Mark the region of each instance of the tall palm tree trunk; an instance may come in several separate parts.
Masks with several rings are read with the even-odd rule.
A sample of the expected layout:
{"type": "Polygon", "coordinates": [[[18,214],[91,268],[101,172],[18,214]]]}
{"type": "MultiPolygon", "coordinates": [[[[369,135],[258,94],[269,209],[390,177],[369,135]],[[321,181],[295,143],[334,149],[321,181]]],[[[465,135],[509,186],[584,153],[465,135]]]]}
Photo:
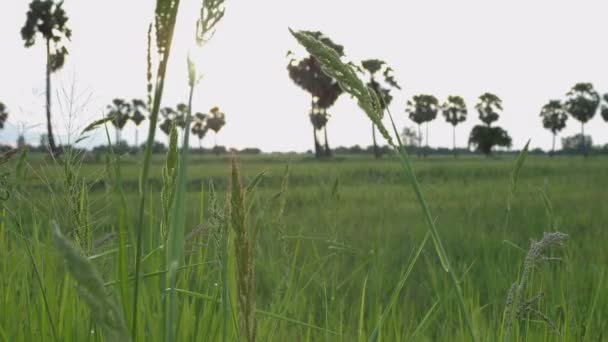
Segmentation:
{"type": "Polygon", "coordinates": [[[584,126],[584,122],[582,122],[581,125],[581,140],[583,153],[584,157],[587,157],[588,155],[587,147],[585,141],[584,126]]]}
{"type": "Polygon", "coordinates": [[[423,141],[421,130],[421,124],[418,124],[418,134],[419,132],[418,139],[418,153],[417,153],[420,158],[422,151],[422,139],[423,141]]]}
{"type": "Polygon", "coordinates": [[[331,155],[331,151],[329,147],[327,133],[327,123],[324,127],[324,132],[325,150],[325,156],[330,157],[331,155]]]}
{"type": "Polygon", "coordinates": [[[373,122],[372,123],[372,128],[373,146],[373,152],[376,159],[378,159],[380,156],[379,150],[377,144],[375,130],[375,126],[373,122]]]}
{"type": "Polygon", "coordinates": [[[557,134],[553,133],[552,145],[552,149],[550,155],[552,158],[555,152],[555,147],[556,135],[557,134]]]}
{"type": "Polygon", "coordinates": [[[455,137],[456,131],[455,129],[456,125],[453,125],[453,150],[454,158],[458,157],[457,156],[456,145],[456,141],[455,137]]]}
{"type": "Polygon", "coordinates": [[[46,39],[46,55],[47,59],[46,64],[46,107],[47,127],[48,141],[50,149],[51,154],[54,155],[56,154],[57,150],[52,130],[51,115],[51,76],[50,53],[50,39],[46,39]]]}
{"type": "Polygon", "coordinates": [[[426,139],[425,154],[425,158],[428,155],[429,151],[429,124],[427,121],[426,126],[426,139]]]}
{"type": "Polygon", "coordinates": [[[313,132],[314,146],[315,157],[320,157],[320,144],[319,144],[316,132],[316,129],[313,124],[312,126],[313,130],[311,131],[313,132]]]}

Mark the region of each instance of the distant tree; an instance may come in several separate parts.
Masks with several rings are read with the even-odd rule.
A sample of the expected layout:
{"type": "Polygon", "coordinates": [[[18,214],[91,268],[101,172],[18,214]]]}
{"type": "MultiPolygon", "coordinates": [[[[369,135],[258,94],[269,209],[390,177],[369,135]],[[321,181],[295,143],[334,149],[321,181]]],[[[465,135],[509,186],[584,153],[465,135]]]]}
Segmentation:
{"type": "Polygon", "coordinates": [[[495,146],[510,147],[512,144],[512,139],[505,130],[500,127],[491,127],[491,124],[499,119],[500,112],[502,111],[502,102],[498,96],[490,93],[485,93],[480,96],[475,107],[479,114],[480,119],[485,125],[476,125],[472,130],[469,137],[469,144],[475,147],[477,151],[481,152],[488,156],[490,155],[493,147],[495,146]]]}
{"type": "Polygon", "coordinates": [[[162,116],[163,120],[159,127],[167,136],[169,136],[171,131],[171,128],[175,121],[177,113],[176,112],[173,108],[169,107],[164,107],[160,109],[160,115],[162,116]]]}
{"type": "Polygon", "coordinates": [[[22,148],[26,147],[26,140],[24,135],[23,134],[19,134],[16,142],[17,148],[22,148]]]}
{"type": "Polygon", "coordinates": [[[512,144],[512,140],[506,131],[500,127],[493,127],[480,125],[476,125],[471,132],[469,139],[469,144],[474,146],[476,150],[483,153],[487,156],[489,156],[493,147],[496,146],[510,147],[512,144]]]}
{"type": "Polygon", "coordinates": [[[601,107],[601,115],[604,120],[604,121],[608,122],[608,105],[607,107],[608,101],[608,93],[603,95],[603,103],[601,107]]]}
{"type": "Polygon", "coordinates": [[[576,151],[587,150],[591,149],[593,142],[591,136],[587,135],[583,136],[583,135],[579,133],[569,137],[562,138],[562,150],[572,152],[576,151]]]}
{"type": "Polygon", "coordinates": [[[137,99],[132,99],[131,106],[132,112],[130,116],[131,122],[132,120],[136,127],[135,136],[135,146],[139,146],[139,142],[138,135],[139,125],[144,121],[146,117],[148,112],[148,108],[147,104],[143,100],[137,99]]]}
{"type": "Polygon", "coordinates": [[[46,106],[47,128],[48,140],[51,153],[55,154],[59,152],[53,136],[51,117],[51,73],[55,72],[63,67],[68,52],[66,48],[61,42],[65,39],[70,40],[71,36],[71,31],[67,26],[68,18],[63,8],[63,1],[56,3],[52,0],[34,0],[30,3],[25,24],[21,30],[21,35],[27,49],[35,44],[37,34],[40,33],[46,44],[46,106]]]}
{"type": "Polygon", "coordinates": [[[128,122],[131,110],[131,104],[123,99],[115,98],[110,105],[107,106],[108,112],[108,117],[113,117],[111,122],[115,128],[116,138],[115,144],[119,143],[121,139],[121,134],[122,130],[126,124],[128,122]]]}
{"type": "Polygon", "coordinates": [[[467,109],[466,104],[463,98],[459,96],[449,96],[445,103],[441,106],[442,113],[446,121],[453,126],[453,151],[455,158],[457,154],[456,149],[456,141],[455,137],[456,131],[455,129],[458,124],[465,121],[467,117],[467,109]]]}
{"type": "Polygon", "coordinates": [[[553,156],[555,149],[555,144],[556,136],[558,132],[565,128],[568,117],[566,110],[564,109],[560,100],[552,100],[543,106],[541,110],[540,115],[542,119],[543,127],[551,131],[553,136],[552,143],[552,147],[551,151],[550,156],[553,156]]]}
{"type": "Polygon", "coordinates": [[[401,136],[404,146],[413,146],[418,147],[420,144],[421,138],[416,132],[415,128],[409,127],[404,127],[401,136]]]}
{"type": "Polygon", "coordinates": [[[417,124],[420,138],[419,148],[422,141],[421,124],[423,123],[427,123],[426,141],[426,145],[428,148],[428,122],[429,122],[436,118],[439,108],[439,103],[436,97],[432,95],[421,94],[413,96],[412,99],[408,100],[406,106],[406,113],[408,113],[410,119],[417,124]]]}
{"type": "Polygon", "coordinates": [[[179,103],[176,107],[176,116],[175,118],[176,126],[183,130],[188,126],[187,122],[186,121],[188,115],[188,111],[189,109],[187,104],[183,103],[179,103]]]}
{"type": "MultiPolygon", "coordinates": [[[[313,128],[313,134],[315,146],[315,156],[318,157],[330,155],[329,145],[327,139],[327,131],[326,127],[329,117],[327,111],[336,101],[342,91],[337,82],[322,72],[320,64],[314,56],[310,55],[300,60],[290,59],[287,67],[289,76],[294,83],[311,94],[311,107],[309,114],[313,128]],[[324,129],[325,139],[325,146],[320,145],[317,135],[317,130],[324,129]],[[316,116],[325,115],[325,124],[321,127],[315,125],[314,122],[320,122],[316,116]],[[314,118],[310,115],[315,115],[314,118]]],[[[338,53],[341,56],[345,55],[343,46],[337,44],[320,32],[310,32],[306,32],[318,39],[338,53]]],[[[293,55],[289,51],[288,56],[293,55]]]]}
{"type": "Polygon", "coordinates": [[[503,109],[502,106],[502,100],[497,96],[491,93],[485,93],[480,96],[476,105],[475,106],[476,110],[478,111],[480,120],[485,123],[489,127],[494,122],[498,120],[499,116],[503,109]]]}
{"type": "Polygon", "coordinates": [[[214,131],[214,150],[218,151],[217,148],[217,135],[218,133],[226,123],[225,117],[225,113],[221,112],[217,106],[210,109],[210,112],[208,116],[206,121],[207,125],[210,130],[214,131]]]}
{"type": "Polygon", "coordinates": [[[8,118],[8,110],[4,103],[0,102],[0,129],[3,129],[6,122],[8,118]]]}
{"type": "MultiPolygon", "coordinates": [[[[600,103],[600,96],[594,89],[592,83],[576,83],[566,95],[567,98],[564,104],[564,107],[569,114],[576,119],[581,122],[581,135],[584,136],[584,127],[585,123],[592,119],[596,112],[600,103]]],[[[587,147],[584,143],[582,146],[584,155],[587,156],[587,147]]]]}
{"type": "Polygon", "coordinates": [[[192,134],[198,137],[199,141],[199,149],[203,150],[202,149],[202,140],[208,131],[207,120],[208,115],[198,112],[194,115],[191,131],[192,134]]]}
{"type": "MultiPolygon", "coordinates": [[[[401,88],[392,75],[392,70],[384,61],[377,59],[369,59],[361,62],[361,66],[367,73],[369,77],[368,86],[375,91],[379,98],[383,110],[382,115],[384,114],[384,110],[389,106],[393,98],[390,93],[392,89],[401,89],[401,88]],[[379,79],[376,78],[376,73],[382,72],[384,84],[381,84],[379,79]]],[[[377,145],[376,136],[376,127],[372,121],[372,127],[373,149],[375,158],[379,158],[381,155],[377,145]]]]}
{"type": "Polygon", "coordinates": [[[44,133],[40,135],[39,142],[39,147],[41,151],[47,151],[49,147],[48,139],[48,135],[44,133]]]}

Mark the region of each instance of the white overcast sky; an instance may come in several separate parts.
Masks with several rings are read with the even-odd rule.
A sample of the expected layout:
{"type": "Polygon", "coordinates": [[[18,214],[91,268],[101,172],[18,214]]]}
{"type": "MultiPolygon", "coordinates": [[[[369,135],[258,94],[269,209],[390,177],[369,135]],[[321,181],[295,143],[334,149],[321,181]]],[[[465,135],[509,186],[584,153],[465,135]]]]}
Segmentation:
{"type": "MultiPolygon", "coordinates": [[[[288,32],[288,27],[322,31],[346,48],[347,58],[354,61],[369,58],[380,58],[389,62],[404,90],[396,94],[391,109],[400,127],[413,125],[404,112],[406,99],[418,93],[432,93],[442,101],[450,94],[463,95],[469,107],[469,118],[457,130],[457,144],[465,146],[470,128],[480,122],[473,108],[477,96],[484,92],[492,92],[502,97],[505,111],[497,124],[506,128],[514,139],[514,148],[519,148],[531,137],[533,147],[550,148],[552,135],[541,126],[538,110],[550,99],[561,98],[575,82],[591,82],[600,93],[608,92],[608,51],[606,44],[608,2],[602,1],[512,0],[508,1],[466,0],[453,1],[341,0],[274,1],[226,0],[226,14],[211,42],[200,50],[193,45],[194,23],[201,1],[182,0],[163,104],[172,106],[186,100],[186,55],[189,50],[205,76],[195,94],[194,111],[205,111],[216,104],[227,114],[227,124],[218,136],[218,143],[237,148],[256,146],[265,151],[303,151],[312,148],[311,128],[308,117],[309,95],[292,83],[286,72],[286,52],[291,49],[300,55],[305,54],[288,32]]],[[[60,141],[66,142],[68,135],[101,116],[111,98],[145,98],[146,30],[152,16],[154,1],[124,0],[84,1],[65,0],[73,36],[68,46],[70,53],[65,68],[54,76],[54,121],[60,141]],[[77,102],[71,117],[66,102],[71,96],[77,102]]],[[[44,128],[44,52],[42,43],[31,49],[24,48],[19,32],[24,22],[29,0],[1,0],[0,5],[0,99],[10,108],[9,123],[0,134],[0,142],[14,143],[19,126],[28,125],[27,139],[36,144],[44,128]]],[[[332,109],[328,129],[330,146],[371,144],[370,123],[350,98],[344,94],[332,109]]],[[[430,126],[430,145],[451,146],[451,127],[439,116],[430,126]]],[[[608,124],[598,114],[586,127],[597,145],[608,143],[608,124]]],[[[571,118],[562,136],[580,132],[580,124],[571,118]]],[[[134,141],[134,128],[130,123],[122,137],[134,141]]],[[[87,144],[104,143],[101,133],[87,144]]],[[[202,144],[209,146],[214,143],[211,133],[202,144]]],[[[146,134],[146,122],[140,130],[140,138],[146,134]]],[[[167,138],[160,131],[159,141],[167,138]]]]}

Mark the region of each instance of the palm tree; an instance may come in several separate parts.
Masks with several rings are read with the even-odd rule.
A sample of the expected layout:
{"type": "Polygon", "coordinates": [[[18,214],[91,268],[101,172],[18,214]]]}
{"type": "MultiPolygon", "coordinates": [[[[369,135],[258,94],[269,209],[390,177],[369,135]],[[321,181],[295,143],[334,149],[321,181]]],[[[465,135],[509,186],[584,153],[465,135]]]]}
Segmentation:
{"type": "Polygon", "coordinates": [[[3,129],[6,122],[8,118],[8,110],[5,105],[4,103],[0,102],[0,129],[3,129]]]}
{"type": "Polygon", "coordinates": [[[143,114],[148,112],[148,107],[146,103],[142,100],[138,99],[133,99],[131,103],[131,107],[132,111],[130,118],[136,126],[135,137],[135,146],[138,147],[139,145],[138,138],[138,134],[139,126],[145,119],[147,115],[143,114]]]}
{"type": "Polygon", "coordinates": [[[197,112],[194,116],[191,131],[192,134],[197,136],[199,140],[199,149],[202,150],[202,140],[208,131],[209,127],[207,125],[207,115],[199,112],[197,112]]]}
{"type": "Polygon", "coordinates": [[[225,113],[221,112],[217,106],[210,109],[210,113],[206,119],[207,127],[215,133],[214,138],[214,149],[216,152],[216,154],[220,154],[217,148],[217,135],[218,133],[226,123],[225,117],[225,113]]]}
{"type": "MultiPolygon", "coordinates": [[[[315,110],[325,118],[320,121],[324,123],[321,126],[313,125],[317,130],[323,129],[324,135],[324,156],[331,156],[331,150],[329,146],[327,132],[327,124],[331,115],[326,111],[334,104],[338,98],[342,94],[342,90],[337,82],[330,81],[332,82],[328,82],[320,84],[323,90],[319,92],[319,96],[313,108],[313,112],[315,110]]],[[[329,77],[327,80],[331,80],[329,77]]]]}
{"type": "Polygon", "coordinates": [[[606,122],[608,122],[608,106],[604,105],[607,103],[608,103],[608,93],[603,95],[603,103],[601,107],[601,115],[606,122]]]}
{"type": "MultiPolygon", "coordinates": [[[[314,56],[310,55],[300,60],[291,59],[288,64],[287,68],[290,77],[294,83],[311,94],[311,108],[308,115],[313,114],[326,113],[329,108],[335,103],[342,91],[337,82],[333,79],[322,72],[320,64],[314,56]]],[[[313,125],[313,135],[315,146],[315,157],[328,156],[330,153],[329,145],[327,139],[327,131],[326,126],[327,120],[324,120],[325,124],[321,127],[313,125]],[[325,148],[322,147],[318,140],[317,133],[321,128],[324,129],[325,137],[325,148]]],[[[320,32],[314,32],[308,31],[307,33],[313,36],[332,49],[341,56],[345,55],[343,46],[337,44],[320,32]]],[[[325,115],[325,119],[329,119],[329,115],[325,115]]],[[[289,51],[288,56],[293,55],[289,51]]]]}
{"type": "Polygon", "coordinates": [[[556,136],[558,132],[565,128],[568,117],[566,110],[564,109],[560,100],[551,100],[546,104],[542,107],[540,115],[542,119],[543,127],[551,131],[553,136],[552,143],[552,148],[550,156],[553,156],[555,149],[555,144],[556,136]]]}
{"type": "Polygon", "coordinates": [[[21,30],[21,35],[27,49],[35,44],[38,32],[46,42],[46,111],[48,140],[51,153],[56,154],[59,152],[55,142],[52,130],[51,115],[51,73],[61,69],[65,62],[66,55],[68,54],[66,47],[62,45],[62,39],[70,40],[71,36],[71,30],[66,26],[68,18],[63,8],[63,1],[56,3],[52,0],[34,0],[30,3],[25,24],[21,30]]]}
{"type": "Polygon", "coordinates": [[[176,122],[176,126],[184,130],[188,125],[186,121],[188,114],[188,105],[187,105],[183,103],[179,103],[176,107],[176,116],[175,118],[176,122]]]}
{"type": "Polygon", "coordinates": [[[163,122],[159,125],[159,127],[168,137],[170,134],[172,125],[173,125],[175,121],[176,115],[177,114],[173,108],[169,107],[164,107],[160,109],[160,114],[163,118],[163,122]]]}
{"type": "MultiPolygon", "coordinates": [[[[421,128],[421,124],[427,122],[426,145],[428,149],[428,122],[432,121],[436,117],[439,110],[439,103],[436,97],[432,95],[420,94],[412,97],[412,99],[408,100],[406,106],[406,113],[408,113],[410,119],[418,125],[419,136],[422,137],[421,128]]],[[[421,147],[422,138],[420,138],[419,150],[421,147]]]]}
{"type": "Polygon", "coordinates": [[[453,149],[454,157],[458,156],[457,155],[456,148],[456,141],[455,136],[456,130],[456,126],[460,123],[465,121],[467,117],[467,109],[466,104],[463,98],[459,96],[449,96],[444,104],[442,105],[441,110],[445,120],[453,126],[453,149]]]}
{"type": "MultiPolygon", "coordinates": [[[[576,119],[581,122],[581,134],[584,140],[584,127],[585,123],[592,119],[596,112],[600,103],[600,96],[594,89],[592,83],[577,83],[572,87],[570,91],[566,94],[567,98],[564,104],[564,108],[576,119]]],[[[583,154],[587,157],[587,149],[585,144],[583,144],[583,154]]]]}
{"type": "Polygon", "coordinates": [[[502,101],[497,95],[490,93],[485,93],[480,96],[476,105],[475,106],[476,110],[478,111],[480,120],[490,127],[492,123],[498,120],[501,111],[503,110],[502,105],[502,101]]]}
{"type": "Polygon", "coordinates": [[[124,127],[129,119],[129,115],[131,111],[131,104],[122,99],[116,98],[112,102],[112,104],[107,106],[108,112],[108,117],[112,117],[111,122],[115,128],[116,136],[115,144],[119,144],[121,139],[121,132],[124,127]]]}
{"type": "Polygon", "coordinates": [[[501,112],[503,110],[501,98],[491,93],[484,93],[479,98],[475,106],[479,114],[479,118],[485,125],[474,125],[469,137],[469,146],[472,145],[479,151],[489,157],[494,146],[510,147],[512,143],[512,139],[505,130],[500,127],[491,127],[492,123],[498,120],[501,112]]]}
{"type": "MultiPolygon", "coordinates": [[[[370,88],[374,90],[378,96],[383,110],[382,114],[383,116],[384,111],[390,104],[393,98],[390,93],[392,87],[401,90],[401,88],[392,75],[392,69],[386,65],[386,62],[376,59],[369,59],[361,62],[362,68],[366,70],[369,76],[369,81],[367,84],[370,88]],[[382,86],[376,78],[376,73],[380,72],[383,69],[384,83],[389,86],[382,86]]],[[[376,127],[372,121],[372,127],[373,149],[375,158],[380,158],[380,152],[377,145],[376,136],[376,127]]]]}

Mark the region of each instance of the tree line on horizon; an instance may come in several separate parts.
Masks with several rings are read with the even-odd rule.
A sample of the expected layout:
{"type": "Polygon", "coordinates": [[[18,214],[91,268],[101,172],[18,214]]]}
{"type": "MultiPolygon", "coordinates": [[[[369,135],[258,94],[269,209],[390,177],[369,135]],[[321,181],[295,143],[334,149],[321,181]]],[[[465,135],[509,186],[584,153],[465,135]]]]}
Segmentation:
{"type": "MultiPolygon", "coordinates": [[[[51,74],[61,69],[65,63],[68,52],[65,42],[71,40],[72,32],[67,24],[68,18],[62,3],[51,0],[32,0],[26,15],[26,21],[20,32],[26,49],[34,45],[39,37],[46,46],[46,104],[46,141],[50,154],[60,153],[60,149],[55,140],[51,118],[51,74]]],[[[315,157],[330,157],[332,152],[329,146],[327,124],[331,116],[329,111],[343,92],[338,82],[325,74],[317,60],[310,55],[298,60],[291,51],[287,53],[290,58],[287,66],[288,74],[292,81],[312,96],[308,115],[312,126],[315,157]],[[318,137],[322,131],[323,138],[318,137]]],[[[584,128],[586,123],[599,111],[604,120],[608,122],[608,93],[600,96],[591,83],[577,83],[566,94],[564,100],[552,99],[540,109],[542,125],[553,134],[552,155],[555,150],[555,140],[558,134],[565,127],[569,115],[581,123],[581,141],[585,140],[584,128]]],[[[418,133],[414,139],[417,143],[418,149],[422,151],[422,125],[426,123],[426,149],[429,147],[429,125],[440,113],[453,129],[453,141],[452,148],[455,155],[457,150],[455,139],[457,125],[467,120],[468,111],[467,106],[462,96],[451,95],[442,103],[432,94],[418,94],[411,97],[405,105],[405,113],[417,125],[418,133]]],[[[510,147],[513,142],[507,131],[501,127],[492,125],[498,120],[503,109],[502,101],[496,94],[484,93],[479,97],[475,107],[483,124],[475,125],[469,135],[468,144],[477,151],[489,155],[495,146],[510,147]]],[[[188,129],[199,139],[199,148],[203,148],[201,142],[209,130],[215,131],[215,137],[226,123],[225,114],[217,107],[212,107],[208,113],[196,112],[190,122],[186,124],[188,105],[180,103],[174,107],[164,107],[159,110],[162,120],[158,127],[168,136],[173,125],[183,130],[188,129]]],[[[375,91],[381,101],[382,109],[387,110],[393,99],[392,92],[402,90],[392,73],[393,69],[384,61],[377,59],[366,59],[357,64],[350,63],[366,80],[369,87],[375,91]]],[[[139,146],[138,127],[148,117],[151,104],[149,95],[148,103],[139,99],[127,100],[116,98],[107,106],[107,114],[116,132],[116,143],[120,142],[122,130],[129,121],[135,124],[135,145],[139,146]]],[[[344,57],[344,48],[319,31],[309,33],[331,48],[340,56],[344,57]]],[[[376,138],[376,126],[372,122],[372,152],[377,159],[383,154],[376,138]]],[[[0,130],[5,126],[9,112],[4,103],[0,102],[0,130]]],[[[587,144],[582,143],[582,151],[586,156],[588,152],[587,144]]]]}
{"type": "MultiPolygon", "coordinates": [[[[313,128],[313,134],[316,157],[331,156],[327,138],[327,124],[331,116],[328,111],[342,93],[338,83],[324,73],[319,62],[311,54],[297,60],[292,52],[288,51],[289,61],[287,67],[289,77],[295,84],[309,93],[311,97],[311,106],[309,115],[313,128]],[[323,130],[325,144],[322,149],[316,133],[323,130]]],[[[581,122],[581,145],[583,154],[588,155],[588,145],[585,141],[584,125],[593,118],[600,108],[601,115],[608,123],[608,93],[601,98],[591,83],[577,83],[567,92],[564,100],[551,100],[541,108],[540,114],[543,127],[551,131],[553,138],[551,155],[555,154],[555,140],[557,135],[565,126],[569,115],[581,122]]],[[[443,104],[432,94],[418,94],[412,96],[406,103],[405,112],[418,128],[417,137],[414,132],[406,127],[403,133],[417,143],[418,151],[422,151],[422,125],[426,123],[426,149],[428,149],[429,125],[440,113],[453,129],[453,152],[456,157],[456,126],[467,119],[468,111],[465,101],[460,95],[450,95],[443,104]]],[[[511,147],[512,140],[507,131],[500,126],[492,126],[499,118],[503,110],[502,101],[497,95],[487,92],[479,96],[474,108],[483,124],[474,126],[469,135],[468,146],[488,156],[494,147],[511,147]]],[[[378,59],[365,59],[358,64],[348,63],[367,79],[367,86],[377,94],[384,114],[392,100],[391,90],[402,90],[392,74],[393,69],[388,66],[386,62],[378,59]],[[379,83],[378,73],[384,75],[383,84],[379,83]]],[[[344,57],[344,48],[319,31],[304,31],[335,51],[340,57],[344,57]]],[[[372,131],[373,153],[377,159],[381,156],[376,139],[376,127],[372,122],[372,131]]]]}

